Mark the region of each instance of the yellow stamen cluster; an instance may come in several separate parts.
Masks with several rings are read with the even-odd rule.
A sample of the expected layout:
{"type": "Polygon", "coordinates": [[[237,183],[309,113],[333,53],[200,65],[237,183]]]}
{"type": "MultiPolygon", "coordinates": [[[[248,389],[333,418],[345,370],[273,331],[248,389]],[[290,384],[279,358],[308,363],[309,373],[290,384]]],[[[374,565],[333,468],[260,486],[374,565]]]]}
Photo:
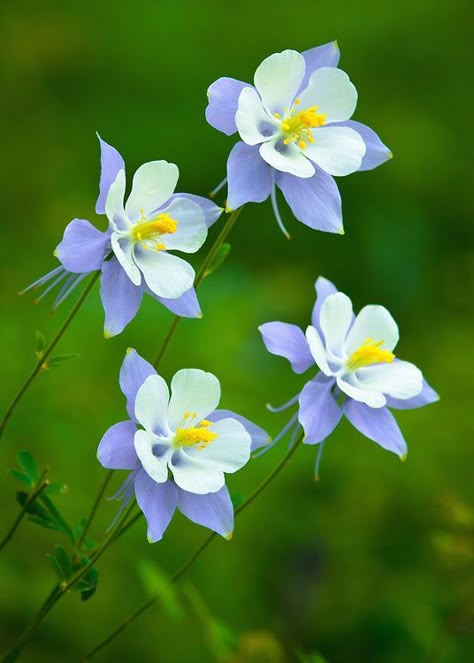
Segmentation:
{"type": "Polygon", "coordinates": [[[161,240],[162,235],[167,234],[173,234],[177,229],[177,221],[170,217],[169,213],[161,213],[151,220],[146,219],[142,210],[142,217],[134,226],[131,233],[134,240],[138,242],[143,242],[144,249],[153,248],[155,251],[166,250],[166,245],[161,240]]]}
{"type": "MultiPolygon", "coordinates": [[[[313,106],[295,113],[296,108],[300,103],[300,99],[296,99],[291,108],[288,115],[281,123],[280,128],[286,135],[284,140],[284,144],[297,143],[299,148],[303,150],[307,148],[307,142],[314,143],[314,139],[311,130],[318,127],[325,126],[327,113],[321,114],[317,113],[318,106],[313,106]]],[[[275,118],[280,120],[280,115],[275,112],[275,118]]]]}
{"type": "MultiPolygon", "coordinates": [[[[204,419],[196,425],[188,428],[177,428],[174,440],[174,444],[179,447],[188,446],[193,446],[200,450],[205,449],[213,440],[217,438],[218,434],[209,430],[209,428],[213,423],[204,419]]],[[[187,412],[184,417],[185,421],[190,416],[187,412]]]]}
{"type": "Polygon", "coordinates": [[[379,363],[392,363],[395,357],[395,355],[389,351],[381,348],[384,342],[384,340],[377,342],[370,338],[367,338],[364,342],[356,351],[354,351],[347,362],[347,367],[351,372],[363,367],[379,363]]]}

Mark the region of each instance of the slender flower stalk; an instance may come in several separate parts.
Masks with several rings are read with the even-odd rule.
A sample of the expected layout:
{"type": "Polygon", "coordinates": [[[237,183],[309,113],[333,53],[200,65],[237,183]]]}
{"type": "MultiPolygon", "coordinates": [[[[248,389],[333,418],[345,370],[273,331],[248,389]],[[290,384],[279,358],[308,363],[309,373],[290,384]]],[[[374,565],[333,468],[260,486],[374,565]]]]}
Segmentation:
{"type": "Polygon", "coordinates": [[[47,470],[44,470],[35,488],[25,501],[18,515],[7,533],[0,543],[0,553],[9,542],[15,533],[27,513],[29,507],[39,498],[42,493],[49,485],[49,481],[44,479],[47,470]]]}
{"type": "Polygon", "coordinates": [[[0,425],[0,439],[6,426],[16,407],[31,384],[37,376],[47,365],[46,361],[65,333],[91,291],[100,276],[100,271],[96,271],[73,307],[60,328],[50,343],[42,353],[29,377],[27,378],[14,398],[8,408],[0,425]]]}
{"type": "MultiPolygon", "coordinates": [[[[219,250],[227,238],[241,213],[243,207],[240,207],[231,213],[228,217],[215,241],[205,259],[196,277],[194,286],[196,291],[209,273],[209,269],[219,250]]],[[[177,314],[174,318],[167,334],[153,364],[154,368],[158,368],[165,353],[174,336],[174,334],[182,317],[177,314]]]]}
{"type": "MultiPolygon", "coordinates": [[[[254,491],[235,511],[235,516],[237,516],[253,502],[279,474],[289,462],[304,439],[302,434],[297,442],[292,446],[270,474],[266,477],[254,491]]],[[[152,597],[124,620],[114,631],[82,659],[82,663],[89,661],[100,651],[113,641],[116,637],[136,620],[159,600],[160,596],[158,595],[152,597]]],[[[195,563],[218,534],[212,532],[202,543],[177,572],[172,576],[171,581],[173,584],[179,581],[195,563]]],[[[136,516],[130,524],[140,517],[136,516]]],[[[120,536],[120,532],[116,536],[120,536]]]]}
{"type": "Polygon", "coordinates": [[[111,480],[113,475],[113,471],[109,470],[106,475],[101,485],[88,517],[85,523],[84,527],[78,540],[76,546],[77,552],[80,553],[82,546],[91,526],[101,502],[105,492],[111,480]]]}

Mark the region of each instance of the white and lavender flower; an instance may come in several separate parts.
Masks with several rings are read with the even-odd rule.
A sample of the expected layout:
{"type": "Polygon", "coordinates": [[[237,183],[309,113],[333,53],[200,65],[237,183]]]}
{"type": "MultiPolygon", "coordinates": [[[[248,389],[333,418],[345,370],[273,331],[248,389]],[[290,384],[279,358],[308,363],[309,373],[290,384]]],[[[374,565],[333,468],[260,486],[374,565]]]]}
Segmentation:
{"type": "MultiPolygon", "coordinates": [[[[343,415],[365,436],[402,458],[406,456],[407,446],[402,434],[389,408],[400,409],[417,408],[438,400],[438,396],[425,380],[420,370],[413,364],[396,358],[393,352],[399,340],[399,331],[396,322],[385,307],[377,305],[366,305],[355,317],[350,299],[325,278],[319,278],[316,282],[317,299],[312,314],[312,323],[304,333],[298,326],[281,322],[266,323],[259,328],[268,352],[288,358],[295,373],[303,373],[315,364],[321,371],[306,383],[298,397],[298,420],[304,431],[306,444],[320,444],[335,428],[343,415]]],[[[297,401],[293,398],[288,407],[297,401]]]]}
{"type": "Polygon", "coordinates": [[[289,49],[267,57],[256,70],[253,86],[231,78],[220,78],[209,87],[206,119],[213,127],[228,135],[238,132],[241,139],[232,150],[227,163],[228,209],[234,209],[248,202],[262,202],[270,196],[277,221],[286,235],[277,204],[276,187],[280,189],[296,218],[313,229],[339,233],[343,232],[340,194],[332,176],[344,176],[356,171],[373,169],[393,156],[371,128],[350,119],[356,108],[357,92],[346,73],[337,68],[340,53],[335,41],[301,53],[289,49]]]}
{"type": "Polygon", "coordinates": [[[201,312],[193,285],[195,274],[190,264],[169,251],[195,253],[206,240],[208,227],[217,220],[223,210],[211,201],[195,195],[174,193],[179,174],[178,167],[165,161],[151,161],[139,167],[133,178],[131,191],[125,204],[125,164],[118,151],[99,138],[101,150],[101,171],[99,196],[96,205],[97,214],[107,214],[108,229],[102,233],[86,220],[75,219],[66,227],[63,238],[54,253],[62,265],[29,286],[26,290],[48,284],[38,300],[62,282],[62,286],[56,298],[54,310],[90,272],[101,270],[101,297],[105,312],[104,336],[109,337],[119,334],[133,318],[138,310],[144,293],[149,294],[173,312],[184,317],[199,317],[201,312]]]}
{"type": "Polygon", "coordinates": [[[155,372],[154,368],[133,350],[128,350],[120,371],[120,386],[127,400],[127,409],[130,419],[114,425],[105,434],[98,448],[98,459],[103,466],[111,469],[132,470],[121,492],[126,504],[134,495],[148,522],[148,538],[152,543],[161,539],[177,507],[190,520],[229,538],[233,529],[233,508],[223,473],[233,473],[248,462],[251,450],[269,443],[266,432],[245,418],[230,411],[217,409],[221,393],[219,381],[213,374],[196,369],[184,369],[177,372],[171,382],[171,395],[165,380],[155,372]]]}

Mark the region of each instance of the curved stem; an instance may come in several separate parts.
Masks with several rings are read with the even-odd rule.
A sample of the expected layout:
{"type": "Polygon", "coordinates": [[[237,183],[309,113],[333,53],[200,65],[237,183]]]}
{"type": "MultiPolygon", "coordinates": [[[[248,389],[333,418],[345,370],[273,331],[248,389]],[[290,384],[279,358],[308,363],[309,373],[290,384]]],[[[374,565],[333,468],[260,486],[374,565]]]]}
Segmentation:
{"type": "MultiPolygon", "coordinates": [[[[231,213],[228,217],[214,243],[208,253],[196,277],[194,286],[197,291],[203,281],[209,273],[209,269],[220,248],[228,236],[241,213],[243,207],[241,207],[231,213]]],[[[172,339],[182,316],[176,315],[173,320],[157,356],[153,364],[154,368],[158,369],[162,359],[172,339]]]]}
{"type": "Polygon", "coordinates": [[[39,358],[33,370],[21,387],[8,408],[0,425],[0,439],[13,412],[30,385],[43,368],[47,359],[56,346],[59,342],[90,292],[100,275],[100,271],[97,271],[92,278],[73,307],[60,328],[50,343],[39,358]]]}
{"type": "Polygon", "coordinates": [[[40,478],[37,486],[28,497],[22,507],[20,512],[7,533],[0,543],[0,552],[6,546],[21,523],[29,508],[49,485],[49,480],[43,481],[43,478],[46,473],[45,470],[40,478]]]}
{"type": "MultiPolygon", "coordinates": [[[[304,439],[302,434],[298,440],[277,465],[271,473],[266,477],[254,491],[235,511],[235,516],[237,516],[253,502],[278,475],[289,462],[304,439]]],[[[118,636],[123,631],[159,600],[160,596],[156,595],[150,599],[127,617],[113,632],[85,656],[81,663],[88,661],[118,636]]],[[[176,583],[193,565],[210,544],[218,535],[213,531],[202,543],[177,572],[171,578],[171,583],[176,583]]]]}

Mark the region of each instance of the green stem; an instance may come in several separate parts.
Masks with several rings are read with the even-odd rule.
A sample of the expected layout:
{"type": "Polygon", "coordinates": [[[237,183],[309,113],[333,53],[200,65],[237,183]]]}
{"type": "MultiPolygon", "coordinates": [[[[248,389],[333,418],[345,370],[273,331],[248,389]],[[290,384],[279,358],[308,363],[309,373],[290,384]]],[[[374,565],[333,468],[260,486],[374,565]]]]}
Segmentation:
{"type": "MultiPolygon", "coordinates": [[[[209,273],[209,269],[220,248],[228,236],[241,213],[243,207],[241,207],[231,213],[228,217],[214,243],[208,253],[196,277],[194,286],[197,291],[203,281],[209,273]]],[[[173,320],[153,365],[157,370],[167,349],[182,318],[177,314],[173,320]]]]}
{"type": "Polygon", "coordinates": [[[89,531],[98,508],[109,483],[112,478],[114,471],[109,469],[101,485],[88,517],[85,524],[80,536],[77,542],[76,547],[77,551],[80,552],[85,539],[89,531]]]}
{"type": "Polygon", "coordinates": [[[34,503],[49,484],[49,480],[43,481],[46,471],[46,469],[42,474],[35,488],[26,500],[22,507],[20,512],[7,533],[0,543],[0,553],[8,543],[21,523],[29,507],[34,503]]]}
{"type": "Polygon", "coordinates": [[[73,307],[60,328],[50,343],[39,358],[33,370],[21,387],[8,408],[0,425],[0,439],[6,426],[16,407],[31,384],[44,367],[47,359],[63,336],[77,313],[98,279],[101,271],[97,271],[92,278],[73,307]]]}
{"type": "MultiPolygon", "coordinates": [[[[302,434],[299,439],[287,453],[274,469],[261,483],[255,490],[235,511],[235,516],[237,516],[253,502],[279,474],[289,462],[304,439],[302,434]]],[[[88,653],[81,663],[88,661],[117,637],[123,631],[159,600],[160,596],[157,595],[152,597],[124,620],[111,634],[92,650],[88,653]]],[[[194,564],[210,544],[218,535],[213,531],[196,550],[171,579],[171,583],[176,583],[194,564]]]]}

